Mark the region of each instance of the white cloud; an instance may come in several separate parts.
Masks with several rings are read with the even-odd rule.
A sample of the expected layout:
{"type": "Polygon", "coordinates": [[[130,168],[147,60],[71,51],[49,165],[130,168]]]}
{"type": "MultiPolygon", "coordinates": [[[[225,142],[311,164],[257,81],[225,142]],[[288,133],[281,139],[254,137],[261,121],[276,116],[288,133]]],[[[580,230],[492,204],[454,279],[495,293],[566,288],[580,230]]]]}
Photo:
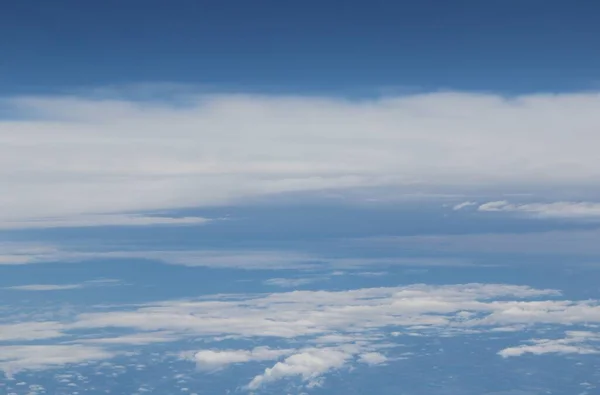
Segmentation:
{"type": "Polygon", "coordinates": [[[133,311],[120,311],[82,314],[70,327],[75,328],[123,327],[144,331],[162,330],[208,336],[226,335],[244,337],[272,337],[289,338],[327,334],[333,331],[358,332],[391,326],[422,326],[433,328],[440,326],[495,325],[502,323],[551,321],[592,319],[594,313],[600,321],[600,307],[587,304],[572,305],[562,301],[547,301],[546,303],[509,301],[490,303],[486,300],[501,297],[524,298],[548,295],[557,296],[556,290],[539,290],[518,286],[482,284],[452,286],[436,286],[419,285],[391,288],[371,288],[336,292],[330,291],[298,291],[272,294],[264,296],[241,296],[237,299],[167,302],[146,306],[133,311]],[[462,312],[466,310],[489,314],[484,318],[464,319],[462,312]],[[518,308],[527,308],[534,316],[517,315],[512,312],[518,308]]]}
{"type": "Polygon", "coordinates": [[[457,211],[467,207],[477,205],[477,203],[475,202],[470,201],[466,201],[455,205],[452,207],[454,211],[457,211]]]}
{"type": "Polygon", "coordinates": [[[378,352],[370,352],[362,354],[361,353],[359,360],[360,362],[365,363],[369,365],[379,365],[384,363],[387,361],[387,357],[382,354],[378,352]]]}
{"type": "Polygon", "coordinates": [[[32,263],[45,257],[56,255],[60,252],[59,248],[54,246],[28,243],[18,243],[0,243],[0,265],[16,265],[32,263]]]}
{"type": "Polygon", "coordinates": [[[31,285],[26,285],[5,287],[4,289],[26,291],[48,291],[65,290],[78,289],[83,288],[83,284],[67,284],[63,285],[51,284],[29,284],[31,285]]]}
{"type": "Polygon", "coordinates": [[[333,348],[322,348],[320,349],[308,349],[288,357],[284,361],[276,363],[273,367],[265,369],[264,373],[255,377],[248,385],[248,389],[255,390],[266,384],[292,376],[299,376],[311,386],[319,385],[320,381],[318,380],[323,374],[335,369],[342,368],[352,356],[350,353],[333,348]]]}
{"type": "Polygon", "coordinates": [[[98,280],[91,280],[76,284],[32,284],[12,286],[5,287],[2,289],[21,291],[31,291],[35,292],[48,291],[56,291],[67,290],[80,289],[88,287],[109,286],[119,285],[121,281],[112,279],[100,279],[98,280]]]}
{"type": "Polygon", "coordinates": [[[0,324],[0,341],[38,340],[55,338],[64,336],[62,331],[64,328],[64,324],[57,322],[49,321],[37,322],[28,322],[4,324],[0,324]]]}
{"type": "MultiPolygon", "coordinates": [[[[185,105],[123,100],[95,100],[83,97],[21,97],[4,99],[3,103],[26,118],[0,121],[0,190],[11,192],[0,195],[0,221],[10,227],[30,226],[40,218],[61,218],[62,225],[87,216],[219,204],[276,193],[362,187],[402,187],[405,193],[417,193],[431,187],[446,191],[495,186],[508,190],[513,186],[545,187],[597,185],[600,178],[600,158],[597,154],[600,95],[593,93],[537,94],[506,98],[491,94],[445,92],[356,101],[318,97],[289,97],[257,95],[188,95],[185,105]]],[[[105,221],[100,215],[92,220],[105,221]]]]}
{"type": "Polygon", "coordinates": [[[287,288],[291,288],[300,286],[316,282],[323,279],[317,278],[272,278],[264,281],[264,284],[274,286],[282,287],[287,288]]]}
{"type": "Polygon", "coordinates": [[[156,331],[158,332],[139,333],[131,335],[125,335],[114,337],[108,337],[84,339],[78,339],[77,342],[84,344],[94,344],[101,345],[99,344],[112,345],[144,345],[156,343],[170,342],[178,340],[180,337],[169,332],[163,331],[156,331]]]}
{"type": "Polygon", "coordinates": [[[0,222],[0,229],[52,228],[75,227],[106,226],[140,226],[193,225],[204,224],[211,220],[200,217],[175,217],[177,218],[152,216],[139,214],[98,214],[96,215],[78,215],[66,217],[42,217],[31,219],[20,219],[12,221],[11,220],[0,222]]]}
{"type": "Polygon", "coordinates": [[[0,346],[0,371],[4,371],[8,377],[17,372],[25,369],[32,370],[37,370],[62,366],[68,364],[73,364],[111,358],[116,355],[100,348],[78,345],[26,345],[24,346],[0,346]]]}
{"type": "Polygon", "coordinates": [[[194,353],[187,352],[183,354],[184,358],[195,362],[200,370],[209,371],[219,370],[229,365],[257,361],[276,360],[286,356],[285,360],[276,363],[273,367],[265,369],[264,373],[255,377],[246,387],[250,390],[255,390],[268,383],[294,376],[300,376],[302,380],[306,382],[308,387],[318,386],[322,383],[324,374],[334,369],[339,369],[353,362],[357,355],[359,362],[371,365],[378,365],[386,362],[387,358],[382,354],[371,350],[382,346],[373,344],[382,338],[375,335],[364,335],[354,333],[346,335],[332,334],[321,336],[312,342],[320,346],[297,349],[274,349],[267,347],[257,347],[251,350],[204,350],[194,353]]]}
{"type": "MultiPolygon", "coordinates": [[[[596,300],[574,301],[562,298],[559,291],[504,284],[478,284],[434,285],[416,284],[410,286],[367,288],[339,291],[298,291],[267,294],[238,294],[205,296],[194,300],[173,300],[133,306],[116,306],[98,311],[69,316],[60,322],[23,322],[16,324],[0,325],[0,341],[17,342],[44,339],[66,345],[89,346],[112,355],[114,348],[125,349],[129,346],[190,339],[214,342],[222,340],[250,341],[256,345],[269,339],[283,345],[281,349],[258,347],[251,349],[222,349],[213,347],[186,354],[186,358],[193,361],[203,370],[215,370],[237,363],[283,359],[252,380],[248,388],[255,389],[274,381],[298,375],[307,385],[318,385],[328,371],[348,367],[355,362],[375,365],[385,363],[387,358],[380,351],[390,346],[389,338],[402,335],[441,336],[469,335],[514,328],[527,330],[539,325],[587,325],[600,324],[600,302],[596,300]],[[127,335],[108,337],[104,334],[107,328],[126,331],[127,335]]],[[[569,332],[568,340],[557,343],[536,342],[522,348],[503,350],[501,355],[535,352],[541,348],[559,350],[590,350],[592,338],[583,332],[569,332]]],[[[24,359],[16,365],[26,370],[28,359],[24,359]]],[[[34,369],[48,366],[32,361],[34,369]]]]}
{"type": "MultiPolygon", "coordinates": [[[[194,267],[237,268],[252,270],[273,269],[313,269],[327,266],[331,269],[339,268],[350,269],[379,266],[413,265],[426,266],[463,266],[472,265],[469,261],[458,259],[432,258],[351,258],[327,257],[301,252],[285,250],[137,250],[94,251],[90,246],[86,251],[77,250],[61,249],[57,246],[41,246],[37,248],[29,245],[21,246],[14,244],[4,246],[0,244],[0,261],[0,265],[12,265],[51,262],[79,262],[94,259],[138,259],[159,261],[164,263],[194,267]]],[[[303,278],[301,279],[277,279],[267,280],[269,285],[300,284],[320,280],[320,278],[303,278]]]]}
{"type": "Polygon", "coordinates": [[[569,331],[564,339],[537,339],[530,341],[533,344],[507,348],[500,351],[498,354],[505,358],[512,357],[521,356],[528,353],[538,355],[550,353],[565,354],[595,354],[600,353],[600,348],[592,346],[586,343],[600,341],[600,334],[586,331],[569,331]]]}
{"type": "Polygon", "coordinates": [[[215,370],[220,369],[228,365],[233,364],[254,361],[258,361],[275,360],[285,355],[289,355],[293,350],[285,349],[272,349],[268,347],[257,347],[251,350],[202,350],[197,352],[193,355],[192,359],[200,370],[215,370]]]}
{"type": "Polygon", "coordinates": [[[512,204],[507,201],[493,201],[482,204],[478,207],[478,211],[491,212],[512,212],[524,214],[540,218],[560,218],[583,219],[600,219],[600,203],[592,202],[570,202],[566,201],[549,203],[540,203],[512,204]]]}

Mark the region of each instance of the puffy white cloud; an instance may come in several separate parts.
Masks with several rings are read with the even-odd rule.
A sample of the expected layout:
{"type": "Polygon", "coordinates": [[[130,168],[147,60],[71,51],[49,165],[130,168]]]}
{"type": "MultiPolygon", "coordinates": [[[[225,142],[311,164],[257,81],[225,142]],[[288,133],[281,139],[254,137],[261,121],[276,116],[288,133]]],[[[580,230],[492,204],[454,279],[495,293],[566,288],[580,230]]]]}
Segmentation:
{"type": "MultiPolygon", "coordinates": [[[[82,221],[89,225],[107,221],[100,215],[225,203],[251,197],[286,192],[380,186],[402,187],[405,193],[418,193],[423,186],[447,190],[486,186],[527,186],[596,185],[600,178],[600,159],[597,154],[600,95],[593,93],[537,94],[507,98],[492,94],[445,92],[353,101],[333,98],[253,95],[220,95],[188,96],[184,105],[113,99],[100,100],[81,97],[24,97],[4,99],[2,104],[12,108],[23,118],[0,120],[0,190],[11,192],[0,195],[0,221],[11,227],[34,226],[38,218],[60,218],[59,224],[82,221]]],[[[147,221],[127,217],[126,222],[147,221]]]]}
{"type": "Polygon", "coordinates": [[[116,355],[101,348],[78,345],[26,345],[22,346],[0,346],[0,371],[4,371],[9,378],[12,374],[25,369],[32,370],[36,370],[56,367],[68,364],[73,364],[111,358],[116,355]]]}
{"type": "Polygon", "coordinates": [[[570,202],[566,201],[549,203],[538,203],[512,204],[507,201],[493,201],[482,204],[478,207],[478,211],[497,212],[511,212],[520,213],[540,218],[560,218],[583,219],[600,219],[600,203],[592,202],[570,202]]]}
{"type": "Polygon", "coordinates": [[[220,369],[228,365],[245,362],[256,361],[274,360],[289,354],[294,350],[284,349],[272,349],[268,347],[257,347],[251,350],[202,350],[195,353],[192,358],[196,363],[197,367],[202,370],[213,370],[220,369]]]}
{"type": "Polygon", "coordinates": [[[385,362],[388,358],[377,352],[360,352],[372,348],[368,341],[360,340],[362,336],[349,336],[334,338],[336,336],[330,335],[328,341],[316,343],[336,343],[336,345],[327,347],[296,349],[274,349],[267,347],[257,347],[251,350],[202,350],[195,353],[184,353],[185,358],[194,361],[199,369],[209,371],[218,370],[232,364],[244,363],[254,361],[275,360],[287,355],[284,361],[278,362],[271,368],[266,368],[263,374],[257,376],[248,384],[247,389],[254,390],[265,384],[291,376],[301,376],[302,380],[308,382],[308,386],[315,386],[321,383],[320,377],[329,370],[341,368],[352,361],[354,357],[359,354],[359,361],[371,365],[377,365],[385,362]]]}
{"type": "Polygon", "coordinates": [[[320,381],[318,379],[325,373],[332,370],[342,368],[352,356],[352,354],[333,348],[321,348],[319,349],[308,349],[290,356],[283,361],[276,363],[273,367],[265,369],[264,373],[255,377],[248,385],[248,389],[255,390],[268,383],[292,376],[300,376],[302,380],[308,382],[309,387],[319,385],[320,381]]]}
{"type": "Polygon", "coordinates": [[[0,341],[36,340],[56,338],[64,336],[63,330],[64,328],[64,324],[59,322],[49,321],[38,322],[34,321],[32,322],[24,322],[18,323],[0,324],[0,341]]]}
{"type": "Polygon", "coordinates": [[[369,365],[379,365],[384,363],[388,360],[386,356],[378,352],[369,352],[367,353],[361,354],[359,360],[360,362],[365,363],[369,365]]]}
{"type": "Polygon", "coordinates": [[[570,353],[585,354],[592,354],[599,353],[599,350],[586,347],[548,341],[540,344],[506,348],[500,351],[499,354],[503,357],[511,357],[520,356],[527,353],[538,355],[549,353],[570,354],[570,353]]]}
{"type": "Polygon", "coordinates": [[[470,325],[494,325],[517,322],[532,323],[547,320],[554,322],[569,319],[584,319],[600,313],[600,307],[593,305],[583,305],[562,301],[547,301],[545,305],[537,302],[507,300],[493,303],[488,301],[500,297],[523,298],[559,295],[555,290],[538,290],[521,286],[485,284],[474,284],[450,286],[430,286],[421,284],[406,287],[372,288],[343,291],[298,291],[272,294],[264,296],[254,295],[241,296],[237,299],[167,302],[146,306],[133,311],[119,311],[83,314],[72,324],[72,328],[92,328],[115,327],[131,328],[144,331],[165,330],[211,336],[226,335],[244,337],[268,336],[286,338],[310,335],[324,335],[333,331],[356,332],[391,326],[424,326],[430,328],[452,325],[463,327],[470,325]],[[488,314],[485,318],[464,319],[464,310],[488,314]],[[530,309],[531,316],[511,314],[518,307],[530,309]],[[588,310],[576,312],[584,308],[588,310]]]}
{"type": "Polygon", "coordinates": [[[538,355],[550,353],[565,354],[595,354],[600,353],[600,348],[585,343],[600,341],[600,334],[592,332],[582,331],[569,331],[564,339],[536,339],[529,342],[534,344],[506,348],[497,353],[505,358],[512,357],[521,356],[528,353],[538,355]]]}
{"type": "MultiPolygon", "coordinates": [[[[285,345],[280,349],[257,347],[253,349],[205,349],[184,355],[204,370],[215,370],[231,364],[255,361],[280,360],[250,382],[249,389],[256,389],[270,382],[297,375],[308,385],[317,385],[327,372],[349,366],[353,363],[382,364],[387,360],[380,350],[389,346],[388,339],[399,334],[426,336],[447,336],[475,334],[508,329],[526,330],[539,324],[570,325],[600,324],[600,302],[596,300],[575,301],[563,299],[559,291],[504,284],[476,284],[436,285],[416,284],[408,286],[354,289],[342,291],[299,291],[264,294],[212,295],[197,299],[154,302],[138,306],[113,307],[106,310],[79,314],[59,322],[22,322],[18,324],[0,325],[0,340],[19,341],[54,338],[62,345],[88,346],[111,354],[113,349],[125,349],[129,346],[188,339],[203,340],[209,342],[221,339],[251,340],[255,344],[271,338],[285,345]],[[108,337],[94,334],[104,332],[109,328],[126,330],[126,335],[108,337]]],[[[550,343],[538,342],[521,348],[504,350],[500,353],[507,356],[525,352],[537,352],[541,349],[590,350],[591,337],[581,332],[569,332],[568,341],[550,343]]],[[[21,370],[27,368],[25,359],[18,364],[21,370]]],[[[34,369],[50,365],[34,365],[34,369]]]]}

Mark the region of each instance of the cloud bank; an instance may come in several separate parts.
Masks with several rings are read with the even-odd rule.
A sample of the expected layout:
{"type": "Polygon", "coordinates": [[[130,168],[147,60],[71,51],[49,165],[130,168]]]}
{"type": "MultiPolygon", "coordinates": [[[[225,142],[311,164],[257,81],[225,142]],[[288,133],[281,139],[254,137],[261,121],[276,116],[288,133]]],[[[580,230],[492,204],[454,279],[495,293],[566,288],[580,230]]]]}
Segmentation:
{"type": "Polygon", "coordinates": [[[566,201],[547,203],[536,203],[512,204],[507,201],[492,201],[480,205],[476,210],[484,212],[501,212],[518,213],[539,218],[554,218],[577,219],[589,219],[600,220],[600,203],[592,202],[572,202],[566,201]]]}
{"type": "Polygon", "coordinates": [[[2,100],[3,112],[15,116],[0,120],[0,190],[7,191],[0,196],[0,223],[10,228],[53,224],[39,218],[62,218],[55,224],[90,222],[137,223],[154,220],[103,216],[119,213],[228,203],[277,193],[381,186],[402,188],[406,192],[417,192],[424,186],[445,189],[524,186],[534,187],[589,186],[600,182],[600,157],[597,153],[600,95],[593,93],[538,94],[506,98],[492,94],[443,92],[354,101],[335,98],[252,95],[216,95],[188,96],[176,104],[122,99],[92,99],[79,96],[13,97],[2,100]]]}

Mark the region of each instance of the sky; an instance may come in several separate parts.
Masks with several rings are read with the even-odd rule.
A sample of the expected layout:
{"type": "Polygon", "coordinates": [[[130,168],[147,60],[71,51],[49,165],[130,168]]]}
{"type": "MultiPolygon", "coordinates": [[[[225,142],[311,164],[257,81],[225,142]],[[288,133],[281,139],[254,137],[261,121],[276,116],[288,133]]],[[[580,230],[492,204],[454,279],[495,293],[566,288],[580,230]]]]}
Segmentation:
{"type": "Polygon", "coordinates": [[[109,0],[101,2],[57,1],[2,2],[0,18],[0,395],[201,394],[317,394],[489,395],[596,394],[600,385],[600,154],[600,105],[597,1],[524,1],[220,2],[109,0]]]}
{"type": "Polygon", "coordinates": [[[32,1],[5,2],[0,19],[3,55],[0,64],[0,90],[9,93],[36,93],[146,83],[177,83],[212,90],[297,93],[312,92],[363,96],[386,92],[452,89],[510,93],[596,89],[598,85],[597,71],[600,59],[594,40],[598,33],[596,18],[599,5],[593,0],[577,0],[566,4],[563,0],[449,1],[348,1],[343,3],[331,1],[280,2],[271,0],[248,2],[236,1],[216,2],[133,0],[125,2],[110,0],[83,5],[77,0],[48,2],[32,1]]]}

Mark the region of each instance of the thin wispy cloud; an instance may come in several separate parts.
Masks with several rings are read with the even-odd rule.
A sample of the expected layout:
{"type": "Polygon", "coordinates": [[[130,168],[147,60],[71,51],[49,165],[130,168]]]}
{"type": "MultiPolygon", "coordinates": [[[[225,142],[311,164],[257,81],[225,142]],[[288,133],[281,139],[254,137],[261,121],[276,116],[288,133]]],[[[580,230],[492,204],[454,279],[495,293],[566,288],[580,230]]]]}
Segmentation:
{"type": "Polygon", "coordinates": [[[153,216],[138,214],[98,214],[96,215],[79,215],[67,217],[44,217],[11,221],[11,220],[0,222],[0,229],[20,229],[45,228],[89,227],[94,226],[177,226],[206,224],[210,219],[199,217],[175,217],[177,218],[153,216]]]}
{"type": "MultiPolygon", "coordinates": [[[[573,254],[580,257],[586,257],[593,262],[600,254],[600,245],[596,242],[600,237],[600,230],[544,230],[537,232],[519,232],[517,228],[514,233],[501,232],[488,232],[476,234],[406,236],[371,238],[363,240],[364,245],[375,247],[380,246],[393,246],[397,248],[410,248],[417,251],[426,252],[435,251],[467,254],[478,253],[512,253],[535,254],[573,254]]],[[[358,240],[354,243],[362,242],[358,240]]]]}
{"type": "MultiPolygon", "coordinates": [[[[250,270],[270,270],[275,269],[298,270],[335,269],[354,270],[371,267],[416,266],[469,266],[473,264],[469,261],[464,259],[450,258],[425,258],[421,257],[411,258],[397,257],[353,258],[331,257],[299,251],[287,250],[259,250],[253,249],[209,250],[205,249],[195,250],[132,250],[96,251],[90,246],[85,250],[72,250],[58,246],[26,244],[14,243],[0,246],[0,265],[18,265],[55,262],[84,262],[97,259],[136,259],[156,261],[168,264],[192,267],[235,268],[250,270]]],[[[307,283],[308,277],[300,279],[272,279],[268,285],[280,285],[297,283],[307,283]]],[[[317,279],[312,276],[311,281],[317,279]]]]}
{"type": "Polygon", "coordinates": [[[479,205],[477,210],[483,212],[499,212],[516,213],[536,218],[555,218],[593,220],[600,220],[600,203],[594,202],[572,202],[566,201],[547,203],[535,203],[513,204],[506,201],[492,201],[479,205]]]}
{"type": "Polygon", "coordinates": [[[466,201],[461,203],[460,203],[453,206],[452,208],[456,211],[464,209],[464,208],[477,205],[477,203],[475,202],[470,201],[466,201]]]}
{"type": "Polygon", "coordinates": [[[59,367],[70,364],[87,363],[93,361],[106,359],[114,357],[117,353],[112,353],[104,349],[92,346],[74,345],[20,345],[18,346],[0,346],[0,369],[10,378],[12,374],[18,372],[23,369],[42,369],[59,367]]]}
{"type": "Polygon", "coordinates": [[[16,286],[4,287],[4,289],[12,290],[25,291],[56,291],[65,290],[80,289],[85,286],[82,284],[65,284],[61,285],[55,284],[31,284],[29,285],[24,285],[16,286]]]}
{"type": "Polygon", "coordinates": [[[289,288],[297,287],[324,280],[321,278],[272,278],[264,281],[263,283],[266,285],[289,288]]]}
{"type": "Polygon", "coordinates": [[[5,287],[2,289],[18,291],[30,291],[34,292],[55,291],[71,290],[92,287],[100,287],[122,285],[121,281],[113,279],[100,279],[98,280],[92,280],[74,284],[32,284],[18,285],[5,287]]]}

